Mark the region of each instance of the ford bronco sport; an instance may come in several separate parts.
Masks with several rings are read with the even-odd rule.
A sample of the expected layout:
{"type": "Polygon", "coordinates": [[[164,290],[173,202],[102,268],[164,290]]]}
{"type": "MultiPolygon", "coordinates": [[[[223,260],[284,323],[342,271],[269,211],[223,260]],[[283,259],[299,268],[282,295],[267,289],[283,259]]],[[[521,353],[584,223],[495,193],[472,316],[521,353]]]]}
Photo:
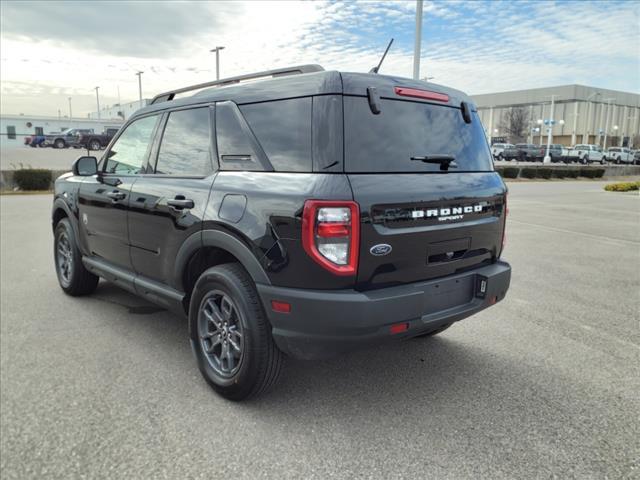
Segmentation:
{"type": "Polygon", "coordinates": [[[101,277],[164,307],[187,316],[191,342],[201,374],[214,389],[229,399],[239,400],[263,392],[276,381],[285,355],[303,359],[321,358],[377,342],[432,335],[504,298],[510,282],[510,266],[500,259],[503,248],[506,214],[506,187],[492,166],[491,153],[474,104],[461,92],[436,85],[393,76],[325,71],[315,64],[226,79],[164,93],[133,115],[110,143],[100,161],[91,156],[81,157],[56,181],[53,214],[55,267],[60,285],[69,296],[93,293],[101,277]]]}

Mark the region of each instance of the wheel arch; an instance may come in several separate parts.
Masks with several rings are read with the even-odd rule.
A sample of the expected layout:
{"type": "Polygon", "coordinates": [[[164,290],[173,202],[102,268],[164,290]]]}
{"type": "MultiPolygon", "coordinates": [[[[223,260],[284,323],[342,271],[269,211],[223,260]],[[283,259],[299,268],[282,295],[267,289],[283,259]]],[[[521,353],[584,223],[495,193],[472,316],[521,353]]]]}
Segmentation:
{"type": "Polygon", "coordinates": [[[213,266],[225,263],[236,262],[243,266],[255,283],[271,285],[270,281],[260,262],[245,243],[230,233],[218,230],[204,230],[193,234],[183,243],[177,254],[174,269],[174,278],[177,288],[185,293],[185,302],[190,298],[191,291],[200,274],[205,270],[213,266]]]}

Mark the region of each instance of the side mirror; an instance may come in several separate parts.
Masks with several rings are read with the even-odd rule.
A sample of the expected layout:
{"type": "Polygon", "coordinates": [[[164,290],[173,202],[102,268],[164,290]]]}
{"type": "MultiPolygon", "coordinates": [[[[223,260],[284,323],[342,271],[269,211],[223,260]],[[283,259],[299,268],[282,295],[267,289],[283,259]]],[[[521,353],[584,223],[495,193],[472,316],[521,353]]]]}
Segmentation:
{"type": "Polygon", "coordinates": [[[94,175],[98,173],[97,158],[93,156],[81,156],[75,160],[72,166],[72,171],[74,175],[79,176],[90,176],[94,175]]]}

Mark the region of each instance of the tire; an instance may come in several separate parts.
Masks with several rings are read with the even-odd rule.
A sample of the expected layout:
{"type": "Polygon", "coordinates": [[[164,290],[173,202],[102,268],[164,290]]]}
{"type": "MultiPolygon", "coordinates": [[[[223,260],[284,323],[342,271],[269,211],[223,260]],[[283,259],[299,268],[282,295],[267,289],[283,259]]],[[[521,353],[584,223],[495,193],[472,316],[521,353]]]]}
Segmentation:
{"type": "Polygon", "coordinates": [[[421,334],[414,337],[412,338],[421,338],[433,336],[443,332],[453,325],[451,324],[453,323],[449,323],[436,328],[427,332],[421,334]]]}
{"type": "Polygon", "coordinates": [[[501,161],[503,160],[503,156],[502,153],[499,153],[497,157],[498,160],[501,161]]]}
{"type": "Polygon", "coordinates": [[[601,160],[601,165],[605,165],[606,163],[606,159],[604,156],[601,160]]]}
{"type": "Polygon", "coordinates": [[[66,142],[62,139],[56,139],[54,143],[54,147],[58,149],[66,148],[66,142]]]}
{"type": "Polygon", "coordinates": [[[218,393],[229,400],[238,401],[263,394],[275,384],[280,374],[284,357],[272,338],[270,325],[265,315],[253,281],[241,265],[230,263],[210,268],[201,275],[194,288],[189,307],[189,323],[190,339],[200,372],[209,385],[218,393]]]}
{"type": "Polygon", "coordinates": [[[68,219],[64,218],[57,223],[54,234],[54,261],[56,272],[60,286],[65,293],[72,296],[79,296],[91,294],[95,291],[99,281],[99,277],[88,271],[84,266],[82,262],[81,254],[77,246],[74,232],[68,219]]]}
{"type": "Polygon", "coordinates": [[[93,150],[95,151],[100,150],[101,146],[100,142],[98,140],[94,139],[95,140],[91,140],[88,145],[89,150],[93,150]]]}

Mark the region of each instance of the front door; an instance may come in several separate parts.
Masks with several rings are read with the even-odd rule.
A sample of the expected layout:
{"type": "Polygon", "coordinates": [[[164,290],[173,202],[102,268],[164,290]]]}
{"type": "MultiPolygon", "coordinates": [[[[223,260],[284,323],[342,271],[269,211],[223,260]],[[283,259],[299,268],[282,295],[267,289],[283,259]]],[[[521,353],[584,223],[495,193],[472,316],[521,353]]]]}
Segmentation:
{"type": "Polygon", "coordinates": [[[211,113],[209,106],[172,111],[163,119],[162,136],[151,156],[149,173],[142,176],[133,184],[128,222],[132,264],[135,270],[141,276],[177,288],[174,272],[176,254],[186,239],[200,230],[215,172],[213,150],[211,113]]]}
{"type": "Polygon", "coordinates": [[[146,167],[154,132],[159,115],[152,115],[135,120],[127,126],[103,158],[98,174],[85,180],[81,185],[79,193],[80,234],[84,242],[83,248],[89,255],[101,258],[117,266],[128,270],[132,269],[130,257],[127,223],[131,189],[146,167]]]}

